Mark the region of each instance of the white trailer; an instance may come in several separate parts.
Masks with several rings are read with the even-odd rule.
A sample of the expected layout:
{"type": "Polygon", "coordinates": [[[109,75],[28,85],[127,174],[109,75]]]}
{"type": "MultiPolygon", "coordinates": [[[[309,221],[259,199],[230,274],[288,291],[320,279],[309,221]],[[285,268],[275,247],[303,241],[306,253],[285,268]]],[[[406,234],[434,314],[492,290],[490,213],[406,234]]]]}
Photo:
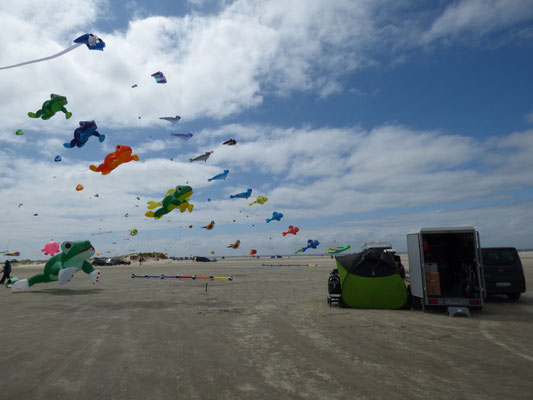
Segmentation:
{"type": "Polygon", "coordinates": [[[480,250],[479,234],[474,228],[469,227],[446,227],[422,228],[419,232],[407,234],[407,244],[409,264],[411,297],[414,304],[420,304],[423,310],[427,307],[447,307],[449,316],[460,313],[470,316],[469,308],[481,309],[483,305],[484,293],[483,283],[484,281],[480,250]]]}

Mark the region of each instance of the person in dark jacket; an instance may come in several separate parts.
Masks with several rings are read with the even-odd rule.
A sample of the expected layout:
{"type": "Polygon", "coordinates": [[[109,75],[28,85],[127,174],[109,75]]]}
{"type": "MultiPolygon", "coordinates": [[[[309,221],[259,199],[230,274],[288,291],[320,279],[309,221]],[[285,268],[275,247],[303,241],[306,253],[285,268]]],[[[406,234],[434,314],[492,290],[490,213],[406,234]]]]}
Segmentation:
{"type": "Polygon", "coordinates": [[[8,259],[5,262],[5,265],[2,272],[3,272],[3,275],[0,281],[0,285],[4,283],[6,279],[10,280],[11,269],[11,265],[8,259]]]}

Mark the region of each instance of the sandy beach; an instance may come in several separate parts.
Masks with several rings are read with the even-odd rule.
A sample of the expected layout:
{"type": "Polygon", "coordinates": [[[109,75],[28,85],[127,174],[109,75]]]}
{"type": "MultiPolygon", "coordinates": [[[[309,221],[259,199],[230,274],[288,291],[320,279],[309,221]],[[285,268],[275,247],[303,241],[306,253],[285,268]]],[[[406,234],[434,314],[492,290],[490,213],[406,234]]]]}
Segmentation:
{"type": "MultiPolygon", "coordinates": [[[[82,271],[68,285],[60,286],[56,283],[35,285],[26,292],[12,293],[10,289],[0,288],[0,300],[2,304],[0,336],[3,346],[0,368],[3,372],[1,399],[369,399],[529,399],[533,390],[531,371],[533,364],[533,298],[528,292],[517,302],[509,302],[504,296],[490,299],[482,311],[474,311],[471,318],[449,318],[444,311],[428,312],[409,310],[366,310],[331,308],[327,306],[327,278],[335,263],[330,257],[301,257],[286,259],[232,259],[209,263],[195,263],[187,261],[163,261],[124,266],[102,267],[102,282],[94,286],[82,271]],[[131,273],[233,276],[234,281],[131,279],[131,273]],[[264,267],[261,263],[317,263],[315,267],[264,267]]],[[[528,287],[533,288],[533,253],[521,253],[528,287]]],[[[42,270],[42,266],[13,267],[13,275],[26,278],[42,270]]]]}

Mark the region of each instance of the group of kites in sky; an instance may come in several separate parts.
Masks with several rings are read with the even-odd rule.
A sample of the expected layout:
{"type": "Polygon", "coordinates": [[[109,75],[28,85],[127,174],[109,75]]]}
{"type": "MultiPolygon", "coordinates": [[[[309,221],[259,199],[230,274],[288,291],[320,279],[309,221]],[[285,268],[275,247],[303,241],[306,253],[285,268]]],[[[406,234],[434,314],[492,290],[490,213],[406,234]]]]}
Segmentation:
{"type": "MultiPolygon", "coordinates": [[[[145,216],[149,218],[159,219],[173,210],[178,210],[182,213],[186,211],[193,212],[194,205],[188,202],[194,190],[188,185],[182,185],[168,190],[161,201],[148,201],[145,216]]],[[[89,165],[90,170],[105,175],[109,174],[120,165],[134,161],[139,161],[139,157],[134,153],[131,147],[118,144],[113,152],[106,155],[103,162],[99,165],[89,165]]],[[[64,269],[61,263],[56,260],[52,264],[50,259],[45,268],[46,277],[30,278],[29,284],[51,280],[69,281],[75,272],[82,269],[91,276],[94,283],[100,278],[86,261],[77,263],[74,272],[70,267],[68,275],[64,275],[64,269]]],[[[14,68],[55,58],[65,54],[84,44],[91,50],[103,50],[106,46],[103,40],[92,34],[87,33],[75,39],[72,46],[56,54],[46,57],[3,67],[0,70],[14,68]]],[[[57,112],[62,112],[67,120],[73,116],[66,108],[68,102],[66,97],[58,94],[52,93],[49,100],[45,101],[40,109],[34,112],[28,112],[29,118],[51,119],[57,112]]],[[[93,135],[97,137],[100,143],[106,139],[105,135],[98,132],[97,124],[93,121],[79,121],[79,126],[74,131],[72,140],[64,144],[65,148],[83,147],[93,135]]],[[[61,255],[68,259],[67,254],[74,256],[71,248],[74,244],[80,248],[88,245],[80,253],[92,249],[91,256],[95,251],[89,241],[83,242],[63,242],[61,255]]],[[[60,244],[50,240],[43,248],[41,252],[54,258],[56,253],[60,253],[60,244]]],[[[308,249],[316,249],[320,244],[318,240],[309,239],[306,246],[295,251],[295,253],[304,252],[308,249]]],[[[166,84],[167,80],[163,72],[159,71],[151,75],[158,84],[166,84]]],[[[190,162],[202,161],[207,162],[213,150],[193,158],[189,158],[190,162]]],[[[223,172],[208,179],[209,182],[216,180],[225,180],[230,172],[226,168],[223,172]]],[[[338,253],[349,249],[350,245],[325,249],[327,254],[338,253]]],[[[245,192],[230,195],[230,198],[250,198],[253,189],[249,188],[245,192]]],[[[171,133],[171,135],[186,141],[193,137],[193,133],[171,133]]],[[[267,223],[274,221],[281,221],[283,214],[279,212],[273,212],[272,217],[265,219],[267,223]]],[[[256,204],[261,205],[269,200],[266,196],[259,195],[249,206],[256,204]]],[[[289,225],[288,231],[282,233],[283,237],[289,234],[296,235],[299,231],[298,227],[289,225]]],[[[159,117],[173,124],[178,123],[181,117],[177,115],[173,117],[159,117]]],[[[12,252],[5,250],[0,253],[6,256],[18,256],[21,252],[12,252]]],[[[238,143],[234,138],[224,141],[223,145],[233,146],[238,143]]],[[[226,247],[236,249],[240,247],[240,239],[226,247]]],[[[215,222],[211,221],[208,225],[201,227],[207,230],[213,230],[215,222]]],[[[138,233],[137,229],[130,229],[130,236],[134,236],[138,233]]],[[[84,189],[83,185],[79,184],[75,188],[78,192],[84,189]]],[[[18,128],[15,135],[24,135],[23,130],[18,128]]],[[[57,155],[53,161],[57,162],[62,161],[61,156],[57,155]]],[[[255,255],[258,251],[251,249],[250,256],[255,255]]],[[[132,88],[139,86],[135,83],[132,88]]],[[[88,259],[84,253],[84,260],[88,259]]]]}

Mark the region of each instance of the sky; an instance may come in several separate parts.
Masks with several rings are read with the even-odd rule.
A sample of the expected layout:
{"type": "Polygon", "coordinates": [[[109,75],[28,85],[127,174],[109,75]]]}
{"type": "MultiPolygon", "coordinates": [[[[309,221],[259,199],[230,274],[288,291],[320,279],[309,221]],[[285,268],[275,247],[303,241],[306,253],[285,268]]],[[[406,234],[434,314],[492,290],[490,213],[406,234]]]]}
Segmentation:
{"type": "Polygon", "coordinates": [[[406,251],[406,234],[434,226],[473,226],[480,232],[481,246],[533,247],[533,3],[529,0],[457,0],[453,1],[391,0],[255,0],[123,1],[101,0],[23,1],[5,0],[0,3],[0,67],[49,56],[71,46],[76,37],[90,32],[107,44],[102,52],[82,46],[54,59],[0,71],[0,251],[21,251],[20,259],[47,259],[41,251],[47,241],[90,240],[98,253],[110,256],[157,250],[172,256],[245,256],[254,248],[258,255],[290,254],[315,239],[321,245],[302,254],[324,254],[327,248],[349,245],[356,252],[367,241],[389,241],[397,251],[406,251]],[[170,187],[191,185],[193,212],[172,211],[158,220],[146,217],[147,201],[161,201],[170,187]],[[122,164],[106,176],[90,170],[88,165],[98,165],[119,145],[129,146],[140,160],[122,164]],[[49,120],[28,118],[28,112],[36,112],[52,93],[67,97],[70,120],[61,111],[49,120]],[[82,148],[65,148],[80,121],[94,120],[105,141],[92,136],[82,148]],[[163,71],[168,83],[159,85],[150,74],[163,71]],[[208,161],[189,162],[194,157],[212,150],[208,161]],[[207,180],[226,169],[230,171],[226,180],[207,180]],[[191,132],[193,136],[188,142],[170,134],[191,132]],[[297,235],[282,235],[290,225],[300,227],[297,235]],[[250,199],[229,197],[252,188],[250,199]],[[259,194],[268,198],[267,203],[249,205],[259,194]],[[265,222],[275,212],[284,213],[281,221],[265,222]],[[159,118],[180,115],[177,125],[159,118]],[[238,142],[234,147],[221,144],[232,137],[238,142]],[[202,229],[213,219],[214,230],[202,229]],[[227,247],[240,239],[239,249],[227,247]]]}

